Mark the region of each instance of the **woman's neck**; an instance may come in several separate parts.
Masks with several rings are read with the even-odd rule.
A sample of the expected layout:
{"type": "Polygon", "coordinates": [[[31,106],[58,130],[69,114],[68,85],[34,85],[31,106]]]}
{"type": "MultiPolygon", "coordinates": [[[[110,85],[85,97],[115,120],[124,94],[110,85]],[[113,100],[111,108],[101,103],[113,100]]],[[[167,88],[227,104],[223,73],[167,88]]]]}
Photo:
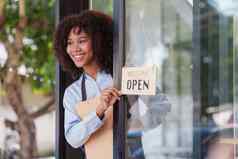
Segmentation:
{"type": "Polygon", "coordinates": [[[83,69],[85,73],[86,73],[94,79],[96,80],[97,73],[100,71],[100,67],[96,64],[93,64],[93,65],[84,66],[83,69]]]}

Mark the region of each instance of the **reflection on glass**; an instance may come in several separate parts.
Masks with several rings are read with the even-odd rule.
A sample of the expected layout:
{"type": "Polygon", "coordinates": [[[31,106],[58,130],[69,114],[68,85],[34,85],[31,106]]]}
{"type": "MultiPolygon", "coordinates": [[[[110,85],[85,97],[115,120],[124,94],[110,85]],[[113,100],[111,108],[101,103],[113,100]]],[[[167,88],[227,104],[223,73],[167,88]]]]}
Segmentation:
{"type": "Polygon", "coordinates": [[[131,117],[128,120],[128,135],[127,139],[128,151],[128,158],[135,159],[143,159],[174,158],[178,157],[185,158],[190,158],[192,155],[192,129],[193,109],[192,94],[191,90],[192,68],[191,56],[192,52],[192,3],[186,0],[181,1],[167,0],[169,1],[157,0],[153,0],[148,3],[141,0],[128,0],[126,4],[126,66],[141,66],[153,64],[157,66],[158,73],[157,76],[157,91],[156,96],[141,96],[135,97],[129,96],[130,110],[131,117]],[[132,98],[135,98],[133,105],[132,98]]]}
{"type": "Polygon", "coordinates": [[[188,0],[151,0],[149,3],[141,0],[127,0],[126,5],[126,66],[142,66],[150,64],[156,65],[158,69],[157,80],[157,95],[152,97],[150,96],[129,96],[130,117],[128,120],[127,144],[128,148],[128,158],[133,159],[141,158],[152,159],[176,158],[185,159],[185,158],[232,159],[236,158],[237,130],[237,84],[238,80],[237,71],[238,58],[237,54],[238,42],[238,25],[237,16],[238,2],[230,0],[202,0],[197,3],[192,2],[188,0]],[[198,18],[198,25],[193,26],[193,17],[198,18]],[[199,11],[193,13],[194,8],[199,11]],[[200,32],[193,32],[195,28],[200,32]],[[195,40],[192,46],[192,39],[196,39],[195,40]],[[197,98],[199,101],[192,101],[197,98]],[[199,105],[199,109],[194,107],[199,105]]]}
{"type": "Polygon", "coordinates": [[[208,4],[212,6],[218,10],[221,14],[228,16],[234,16],[232,15],[237,16],[238,14],[237,10],[238,6],[238,1],[230,0],[208,0],[208,4]]]}
{"type": "Polygon", "coordinates": [[[237,112],[236,89],[237,77],[236,68],[235,68],[237,61],[236,53],[237,47],[237,36],[235,36],[237,31],[237,23],[236,19],[238,6],[236,1],[204,0],[200,2],[200,20],[199,20],[201,44],[200,43],[201,51],[200,49],[201,57],[201,111],[201,119],[200,124],[202,127],[200,131],[201,139],[200,145],[194,145],[201,148],[203,158],[215,158],[232,159],[236,158],[236,139],[236,122],[235,120],[237,112]]]}

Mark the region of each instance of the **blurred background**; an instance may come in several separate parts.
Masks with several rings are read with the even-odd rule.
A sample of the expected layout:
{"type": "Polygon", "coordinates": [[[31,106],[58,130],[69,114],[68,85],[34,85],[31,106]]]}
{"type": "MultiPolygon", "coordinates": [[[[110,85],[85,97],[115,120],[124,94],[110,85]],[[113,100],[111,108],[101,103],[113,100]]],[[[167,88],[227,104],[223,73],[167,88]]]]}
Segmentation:
{"type": "Polygon", "coordinates": [[[27,158],[53,158],[54,154],[55,114],[55,100],[54,96],[55,76],[55,61],[53,53],[53,34],[55,26],[55,0],[0,0],[0,87],[0,159],[10,159],[27,158]]]}

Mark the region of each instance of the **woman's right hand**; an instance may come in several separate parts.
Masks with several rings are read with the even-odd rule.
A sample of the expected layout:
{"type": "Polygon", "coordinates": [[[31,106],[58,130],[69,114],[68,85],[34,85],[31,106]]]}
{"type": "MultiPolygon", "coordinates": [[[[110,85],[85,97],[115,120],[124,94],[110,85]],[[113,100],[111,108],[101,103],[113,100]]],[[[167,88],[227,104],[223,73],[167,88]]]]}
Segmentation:
{"type": "Polygon", "coordinates": [[[100,104],[97,106],[96,111],[97,114],[100,118],[104,116],[105,111],[111,106],[113,106],[117,100],[119,100],[121,95],[120,91],[113,87],[109,87],[111,88],[107,88],[103,90],[102,91],[100,97],[100,104]]]}

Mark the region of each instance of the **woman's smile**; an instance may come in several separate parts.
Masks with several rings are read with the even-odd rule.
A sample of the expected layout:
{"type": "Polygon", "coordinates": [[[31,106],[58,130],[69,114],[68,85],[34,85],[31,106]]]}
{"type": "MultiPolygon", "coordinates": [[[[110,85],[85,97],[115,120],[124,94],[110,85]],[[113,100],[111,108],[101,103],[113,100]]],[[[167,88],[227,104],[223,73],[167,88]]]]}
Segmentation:
{"type": "Polygon", "coordinates": [[[92,46],[91,39],[82,29],[79,33],[78,31],[81,29],[73,28],[70,32],[68,37],[67,46],[67,52],[73,61],[76,66],[79,67],[83,68],[89,66],[87,65],[91,65],[91,63],[93,60],[93,51],[92,46]]]}
{"type": "Polygon", "coordinates": [[[85,54],[83,53],[78,53],[74,55],[73,54],[74,60],[75,58],[78,62],[79,61],[83,60],[85,54]]]}

